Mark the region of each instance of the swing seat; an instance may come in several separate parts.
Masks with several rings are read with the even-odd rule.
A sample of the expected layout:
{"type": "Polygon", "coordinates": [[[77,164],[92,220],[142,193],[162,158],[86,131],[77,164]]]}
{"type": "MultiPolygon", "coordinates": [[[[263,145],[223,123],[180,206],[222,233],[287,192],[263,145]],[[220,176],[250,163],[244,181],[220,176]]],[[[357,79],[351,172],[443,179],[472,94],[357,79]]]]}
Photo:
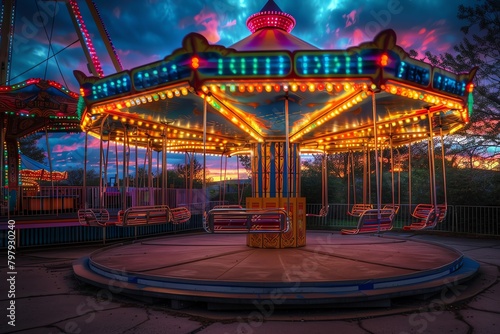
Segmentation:
{"type": "Polygon", "coordinates": [[[176,208],[171,208],[170,210],[170,214],[171,222],[174,224],[178,224],[188,222],[191,217],[191,212],[185,207],[178,207],[176,208]]]}
{"type": "Polygon", "coordinates": [[[100,227],[106,226],[108,221],[109,221],[110,217],[108,210],[104,209],[78,209],[78,215],[79,223],[84,226],[102,226],[100,227]]]}
{"type": "Polygon", "coordinates": [[[232,208],[211,209],[205,218],[204,225],[205,230],[210,233],[286,233],[289,229],[289,221],[288,216],[285,210],[280,208],[266,209],[254,209],[232,208]]]}
{"type": "Polygon", "coordinates": [[[408,225],[403,227],[403,230],[417,230],[430,229],[435,227],[439,223],[443,222],[446,216],[447,208],[446,204],[440,204],[435,207],[431,204],[418,204],[411,215],[417,220],[408,225]]]}
{"type": "Polygon", "coordinates": [[[382,209],[387,209],[392,210],[394,211],[394,215],[396,215],[399,211],[400,206],[398,205],[389,204],[385,204],[382,209]]]}
{"type": "Polygon", "coordinates": [[[191,212],[185,207],[171,208],[167,205],[158,205],[156,206],[141,206],[131,207],[124,211],[120,211],[118,214],[118,223],[115,225],[122,226],[129,226],[146,225],[168,223],[177,224],[187,222],[191,217],[191,212]]]}
{"type": "Polygon", "coordinates": [[[310,213],[311,214],[306,214],[306,217],[326,217],[328,213],[329,209],[329,206],[327,205],[321,208],[318,214],[314,214],[310,213]]]}
{"type": "Polygon", "coordinates": [[[363,214],[366,210],[373,209],[373,205],[371,204],[354,204],[350,212],[348,211],[347,213],[352,216],[359,217],[363,214]]]}
{"type": "Polygon", "coordinates": [[[214,209],[242,209],[242,206],[237,204],[228,204],[226,205],[217,205],[212,208],[214,209]]]}
{"type": "Polygon", "coordinates": [[[388,231],[392,229],[393,225],[393,220],[395,212],[393,209],[381,209],[379,218],[379,210],[375,209],[368,209],[363,212],[359,218],[357,227],[354,229],[342,229],[340,234],[349,235],[364,233],[371,233],[388,231]]]}

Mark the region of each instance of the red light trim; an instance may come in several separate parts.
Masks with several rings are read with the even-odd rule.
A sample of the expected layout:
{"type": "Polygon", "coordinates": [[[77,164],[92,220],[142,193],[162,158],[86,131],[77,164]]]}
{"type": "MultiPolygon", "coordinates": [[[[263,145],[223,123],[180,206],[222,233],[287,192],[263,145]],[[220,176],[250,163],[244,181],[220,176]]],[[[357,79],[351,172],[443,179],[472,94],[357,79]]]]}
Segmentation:
{"type": "Polygon", "coordinates": [[[191,67],[196,70],[197,69],[198,69],[200,65],[200,61],[198,57],[192,57],[191,60],[191,67]]]}

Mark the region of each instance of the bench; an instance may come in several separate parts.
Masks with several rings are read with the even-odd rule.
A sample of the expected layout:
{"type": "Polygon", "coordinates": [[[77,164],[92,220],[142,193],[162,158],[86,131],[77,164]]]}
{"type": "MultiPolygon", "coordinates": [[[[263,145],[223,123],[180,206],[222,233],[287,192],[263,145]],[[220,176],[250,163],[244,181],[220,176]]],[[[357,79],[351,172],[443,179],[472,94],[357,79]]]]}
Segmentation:
{"type": "Polygon", "coordinates": [[[359,217],[367,210],[374,208],[372,204],[354,204],[350,212],[348,210],[348,214],[352,216],[359,217]]]}
{"type": "Polygon", "coordinates": [[[108,210],[104,209],[78,209],[78,219],[80,224],[84,226],[106,226],[110,218],[108,210]]]}
{"type": "Polygon", "coordinates": [[[168,206],[164,205],[158,206],[145,206],[131,207],[127,209],[122,213],[119,213],[117,226],[133,226],[142,225],[157,224],[166,223],[172,220],[171,219],[170,210],[168,206]]]}
{"type": "Polygon", "coordinates": [[[392,229],[393,225],[393,220],[395,212],[393,209],[383,209],[379,210],[375,209],[368,209],[363,212],[359,218],[357,227],[354,229],[342,229],[340,234],[349,235],[361,233],[370,233],[388,231],[392,229]]]}
{"type": "Polygon", "coordinates": [[[414,221],[409,225],[403,227],[403,230],[418,230],[434,228],[436,225],[444,220],[446,216],[447,209],[446,205],[442,204],[437,205],[436,208],[431,204],[418,204],[413,211],[412,216],[418,220],[414,221]]]}
{"type": "Polygon", "coordinates": [[[133,206],[135,207],[131,207],[125,210],[119,210],[117,215],[117,219],[118,221],[117,225],[123,225],[123,220],[125,212],[126,211],[130,209],[134,209],[139,211],[143,209],[147,210],[147,209],[155,207],[156,206],[133,206]]]}
{"type": "Polygon", "coordinates": [[[394,215],[396,215],[399,211],[400,206],[399,205],[391,204],[385,204],[382,208],[383,209],[387,209],[392,210],[394,211],[394,215]]]}
{"type": "Polygon", "coordinates": [[[178,207],[176,208],[171,208],[170,210],[170,214],[171,222],[174,224],[178,224],[188,222],[191,217],[191,212],[185,207],[178,207]]]}
{"type": "Polygon", "coordinates": [[[185,207],[180,207],[171,209],[168,205],[159,205],[155,206],[141,206],[131,207],[118,213],[118,226],[131,226],[155,224],[170,223],[177,224],[187,222],[191,217],[191,212],[185,207]]]}
{"type": "Polygon", "coordinates": [[[215,209],[240,209],[244,208],[240,205],[236,204],[227,204],[223,205],[216,205],[212,208],[215,209]]]}
{"type": "Polygon", "coordinates": [[[287,213],[284,209],[280,208],[264,209],[227,208],[215,208],[210,210],[205,218],[204,225],[205,230],[210,233],[286,233],[289,229],[289,221],[287,213]]]}

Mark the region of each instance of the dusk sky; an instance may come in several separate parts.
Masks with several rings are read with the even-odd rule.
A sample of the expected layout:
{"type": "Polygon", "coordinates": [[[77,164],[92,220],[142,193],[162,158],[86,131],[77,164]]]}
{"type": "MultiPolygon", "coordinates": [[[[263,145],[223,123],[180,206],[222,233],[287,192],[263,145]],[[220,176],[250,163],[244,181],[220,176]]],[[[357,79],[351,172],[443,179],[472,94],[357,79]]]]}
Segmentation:
{"type": "MultiPolygon", "coordinates": [[[[292,34],[322,49],[343,49],[371,39],[380,31],[390,28],[396,31],[398,44],[407,51],[413,49],[421,55],[428,50],[434,53],[453,52],[452,48],[464,38],[459,28],[465,23],[457,19],[458,5],[463,4],[475,5],[476,1],[412,0],[309,0],[305,1],[275,0],[276,4],[285,12],[291,14],[297,22],[292,34]]],[[[246,27],[246,19],[265,5],[268,0],[149,0],[145,1],[127,0],[94,0],[125,70],[161,59],[179,47],[184,36],[191,32],[197,32],[205,36],[210,43],[228,47],[251,34],[246,27]]],[[[17,6],[10,83],[14,84],[30,78],[43,78],[58,81],[77,93],[79,88],[72,72],[76,69],[88,73],[85,57],[65,4],[61,1],[17,0],[17,6]],[[44,61],[54,53],[58,53],[57,57],[44,61]],[[48,49],[51,38],[52,51],[48,49]]],[[[48,134],[54,169],[60,170],[83,167],[84,134],[55,134],[48,134]]],[[[105,75],[115,73],[85,2],[79,1],[80,9],[101,61],[105,75]]],[[[91,139],[89,161],[92,166],[98,166],[99,143],[91,139]]],[[[169,164],[184,163],[184,155],[172,155],[169,159],[169,164]]],[[[216,169],[214,177],[218,177],[220,158],[209,159],[210,166],[216,169]]],[[[39,144],[46,148],[46,142],[44,137],[39,144]]],[[[114,161],[114,143],[110,159],[114,161]]],[[[139,153],[140,159],[144,158],[144,153],[139,153]]]]}

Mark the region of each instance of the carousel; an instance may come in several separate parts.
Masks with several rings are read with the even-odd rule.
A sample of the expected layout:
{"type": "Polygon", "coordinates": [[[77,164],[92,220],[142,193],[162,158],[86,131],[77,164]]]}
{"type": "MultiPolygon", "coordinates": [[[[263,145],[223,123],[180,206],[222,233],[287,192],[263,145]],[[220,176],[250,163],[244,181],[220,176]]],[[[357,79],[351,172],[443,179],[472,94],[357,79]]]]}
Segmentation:
{"type": "MultiPolygon", "coordinates": [[[[210,45],[203,36],[193,33],[186,36],[181,47],[162,60],[101,78],[84,76],[80,71],[75,71],[85,103],[81,105],[82,129],[103,141],[114,141],[159,151],[166,157],[166,152],[197,152],[206,155],[227,155],[250,154],[252,163],[252,197],[247,199],[246,209],[285,208],[287,223],[275,226],[280,233],[255,233],[248,236],[248,246],[270,248],[300,247],[306,244],[306,199],[300,196],[300,156],[305,153],[329,153],[367,150],[376,152],[386,145],[395,147],[431,138],[436,134],[443,136],[462,128],[468,121],[471,108],[467,103],[474,71],[457,75],[411,58],[397,43],[396,33],[392,30],[381,31],[372,41],[344,50],[321,50],[290,34],[296,22],[293,17],[281,11],[274,1],[269,1],[260,12],[249,17],[247,25],[252,35],[229,47],[210,45]]],[[[231,230],[210,218],[206,229],[214,232],[231,230]]],[[[254,230],[270,231],[265,227],[255,224],[254,230]]]]}
{"type": "Polygon", "coordinates": [[[45,133],[46,137],[51,133],[58,132],[80,132],[80,117],[77,113],[77,103],[78,95],[70,91],[64,86],[54,81],[39,79],[30,79],[13,85],[0,86],[0,140],[3,152],[0,158],[2,166],[2,206],[10,212],[18,213],[34,207],[41,208],[43,201],[48,201],[44,211],[56,211],[63,207],[57,204],[61,200],[56,198],[55,192],[44,194],[39,193],[40,188],[37,181],[59,181],[67,177],[67,173],[53,170],[51,165],[50,146],[47,147],[49,167],[28,162],[29,158],[24,158],[24,169],[19,146],[19,139],[37,133],[45,133]],[[35,203],[38,197],[41,203],[35,203]]]}
{"type": "MultiPolygon", "coordinates": [[[[348,236],[314,235],[307,231],[306,199],[301,196],[301,155],[313,153],[325,155],[340,152],[374,152],[377,162],[377,152],[386,147],[398,147],[449,135],[466,125],[472,110],[471,98],[474,69],[467,73],[452,73],[412,58],[397,43],[396,33],[392,30],[381,31],[373,40],[345,50],[323,50],[291,34],[296,20],[269,0],[261,11],[247,18],[249,36],[229,47],[209,44],[203,36],[193,33],[186,36],[181,47],[161,60],[104,77],[88,76],[75,70],[83,100],[78,112],[82,114],[82,130],[102,140],[142,147],[162,153],[164,167],[168,152],[194,152],[204,155],[249,155],[251,159],[252,196],[247,198],[245,207],[220,207],[205,211],[204,229],[209,233],[176,246],[169,240],[129,245],[127,252],[118,247],[93,254],[74,267],[76,275],[93,284],[104,286],[112,278],[125,283],[124,291],[134,294],[219,303],[250,303],[263,300],[277,291],[286,296],[285,304],[326,304],[408,295],[443,287],[442,278],[451,276],[469,277],[478,267],[449,249],[425,245],[426,252],[420,253],[411,245],[404,251],[403,241],[358,238],[356,242],[348,236]],[[376,274],[359,263],[366,255],[393,253],[394,246],[423,267],[394,272],[391,263],[378,264],[386,267],[376,274]],[[135,268],[122,266],[135,254],[154,253],[161,249],[175,252],[183,260],[159,258],[135,268]],[[313,269],[295,268],[308,257],[315,265],[313,269]],[[429,251],[439,255],[429,267],[423,265],[429,258],[429,251]],[[332,267],[346,274],[338,278],[332,267]],[[294,268],[306,276],[292,275],[294,268]],[[237,257],[251,254],[252,260],[237,257]],[[200,252],[207,252],[205,259],[198,256],[200,252]],[[360,258],[354,259],[353,246],[360,258]],[[222,241],[216,237],[233,239],[222,241]]],[[[369,207],[350,209],[352,214],[365,217],[357,232],[345,231],[351,234],[389,230],[396,207],[383,207],[378,197],[369,207]]],[[[414,213],[431,219],[411,226],[409,230],[431,227],[443,218],[447,208],[437,203],[435,192],[430,201],[414,213]]],[[[325,215],[329,208],[325,205],[318,215],[325,215]]]]}

